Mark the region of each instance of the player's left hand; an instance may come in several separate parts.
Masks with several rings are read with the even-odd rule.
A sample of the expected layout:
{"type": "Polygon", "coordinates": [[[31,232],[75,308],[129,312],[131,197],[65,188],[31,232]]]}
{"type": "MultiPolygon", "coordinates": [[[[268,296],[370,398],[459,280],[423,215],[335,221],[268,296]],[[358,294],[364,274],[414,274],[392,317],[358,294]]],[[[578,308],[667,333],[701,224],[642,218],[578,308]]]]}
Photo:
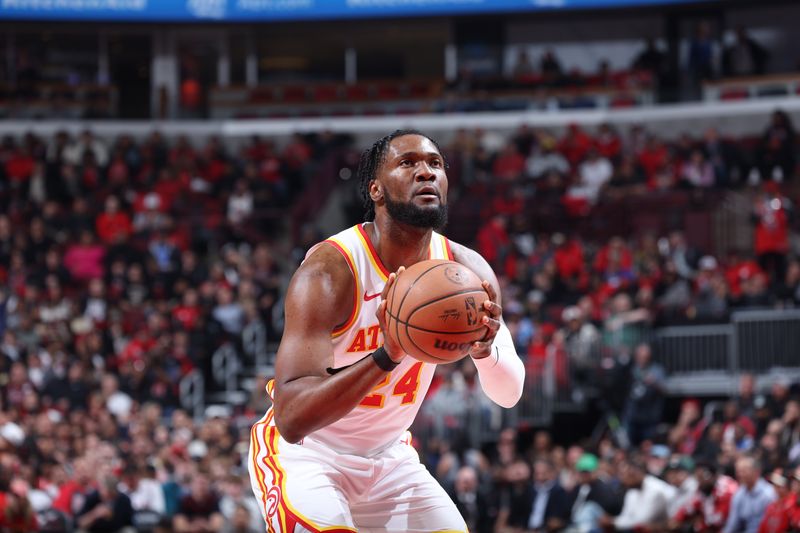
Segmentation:
{"type": "Polygon", "coordinates": [[[486,357],[491,354],[492,344],[500,326],[500,319],[502,315],[502,308],[497,302],[497,294],[494,288],[488,281],[484,280],[481,284],[490,298],[482,303],[486,315],[483,319],[483,324],[489,329],[483,340],[473,343],[470,354],[473,359],[480,359],[486,357]]]}

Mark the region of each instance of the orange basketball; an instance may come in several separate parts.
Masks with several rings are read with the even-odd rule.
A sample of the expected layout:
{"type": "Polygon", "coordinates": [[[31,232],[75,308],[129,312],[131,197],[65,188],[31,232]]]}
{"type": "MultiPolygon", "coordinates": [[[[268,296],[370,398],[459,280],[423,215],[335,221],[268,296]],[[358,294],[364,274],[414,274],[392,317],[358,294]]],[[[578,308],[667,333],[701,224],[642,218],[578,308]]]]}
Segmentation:
{"type": "Polygon", "coordinates": [[[452,261],[442,260],[426,260],[410,266],[396,279],[387,296],[387,335],[396,340],[406,353],[418,360],[433,363],[446,363],[459,360],[469,353],[472,343],[483,339],[487,333],[487,327],[481,322],[484,316],[483,303],[488,297],[478,276],[466,266],[452,261]]]}

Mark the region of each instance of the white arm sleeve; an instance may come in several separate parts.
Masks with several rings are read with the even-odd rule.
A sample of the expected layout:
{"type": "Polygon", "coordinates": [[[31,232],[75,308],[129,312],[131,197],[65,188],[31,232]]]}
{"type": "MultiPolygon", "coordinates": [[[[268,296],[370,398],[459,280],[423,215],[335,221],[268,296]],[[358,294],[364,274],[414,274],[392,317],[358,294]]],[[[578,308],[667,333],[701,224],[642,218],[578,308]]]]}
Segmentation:
{"type": "Polygon", "coordinates": [[[483,390],[492,401],[505,408],[513,407],[521,397],[525,375],[525,367],[516,352],[511,334],[506,325],[502,322],[492,345],[492,353],[487,357],[473,360],[478,371],[480,383],[483,390]]]}

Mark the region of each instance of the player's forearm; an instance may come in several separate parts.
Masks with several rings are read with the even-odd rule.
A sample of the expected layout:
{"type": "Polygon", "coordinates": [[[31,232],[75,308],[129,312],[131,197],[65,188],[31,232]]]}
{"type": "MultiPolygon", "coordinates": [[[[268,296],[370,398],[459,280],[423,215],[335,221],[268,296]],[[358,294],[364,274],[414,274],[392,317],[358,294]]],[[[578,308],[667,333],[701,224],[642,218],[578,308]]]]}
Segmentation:
{"type": "Polygon", "coordinates": [[[492,352],[489,356],[479,359],[473,359],[478,372],[480,381],[483,390],[492,401],[505,408],[513,407],[519,400],[522,394],[525,372],[524,365],[516,353],[510,332],[507,327],[502,324],[492,345],[492,352]]]}
{"type": "Polygon", "coordinates": [[[297,442],[307,435],[338,420],[354,409],[388,373],[378,367],[372,357],[367,357],[357,363],[331,376],[305,376],[277,385],[275,395],[275,421],[281,436],[289,442],[297,442]]]}

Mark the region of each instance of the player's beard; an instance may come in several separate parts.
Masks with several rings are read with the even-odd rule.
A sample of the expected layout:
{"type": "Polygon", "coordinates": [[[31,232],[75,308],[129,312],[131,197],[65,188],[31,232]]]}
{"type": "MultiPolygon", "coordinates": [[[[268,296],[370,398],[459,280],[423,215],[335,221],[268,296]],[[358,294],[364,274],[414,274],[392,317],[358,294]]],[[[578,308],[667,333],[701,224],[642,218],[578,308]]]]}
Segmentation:
{"type": "Polygon", "coordinates": [[[440,202],[437,206],[422,207],[415,205],[412,201],[406,202],[395,201],[390,198],[388,194],[384,190],[384,199],[387,210],[392,219],[398,222],[415,227],[429,229],[440,229],[446,225],[448,217],[448,209],[446,204],[440,202]]]}

